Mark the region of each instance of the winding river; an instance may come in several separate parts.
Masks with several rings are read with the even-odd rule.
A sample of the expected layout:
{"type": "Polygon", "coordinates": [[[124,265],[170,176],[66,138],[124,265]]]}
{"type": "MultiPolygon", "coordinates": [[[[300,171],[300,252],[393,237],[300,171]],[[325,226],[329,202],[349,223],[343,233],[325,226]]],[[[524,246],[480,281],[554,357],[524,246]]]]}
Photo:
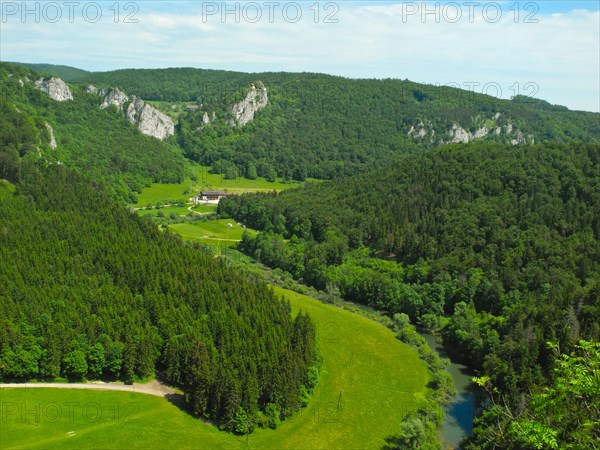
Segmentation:
{"type": "Polygon", "coordinates": [[[475,411],[475,400],[472,391],[471,373],[465,365],[454,362],[445,351],[440,343],[437,342],[434,336],[428,334],[422,333],[428,344],[440,357],[449,358],[451,361],[446,370],[453,378],[456,391],[449,404],[444,411],[444,422],[441,429],[439,437],[444,449],[453,449],[457,448],[464,437],[470,436],[472,430],[475,411]]]}

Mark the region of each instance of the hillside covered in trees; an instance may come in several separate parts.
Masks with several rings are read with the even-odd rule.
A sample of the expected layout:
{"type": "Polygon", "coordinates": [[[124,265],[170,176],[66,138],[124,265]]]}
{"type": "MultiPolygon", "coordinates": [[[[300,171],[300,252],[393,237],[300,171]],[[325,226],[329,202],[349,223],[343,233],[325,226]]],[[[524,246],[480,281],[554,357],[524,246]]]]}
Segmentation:
{"type": "Polygon", "coordinates": [[[265,414],[274,424],[301,407],[317,381],[315,330],[308,316],[301,313],[292,318],[289,304],[277,298],[265,284],[230,268],[222,261],[197,246],[184,245],[178,237],[165,232],[111,200],[98,183],[91,183],[63,166],[55,165],[40,171],[31,169],[21,174],[21,182],[14,191],[5,181],[0,187],[0,376],[4,380],[53,379],[64,376],[72,380],[107,378],[128,381],[144,379],[160,371],[166,380],[181,387],[193,412],[236,431],[239,419],[256,421],[265,414]]]}
{"type": "MultiPolygon", "coordinates": [[[[262,262],[289,272],[292,276],[318,288],[339,291],[343,297],[394,313],[406,313],[414,323],[439,331],[450,349],[488,378],[485,384],[509,406],[513,419],[527,417],[529,397],[551,383],[555,359],[554,349],[547,346],[550,341],[569,354],[581,338],[598,342],[600,332],[600,145],[599,144],[553,144],[517,147],[494,144],[475,144],[451,146],[407,157],[388,169],[276,194],[245,195],[221,201],[218,213],[231,216],[253,228],[264,230],[258,237],[245,236],[239,248],[262,262]]],[[[530,448],[507,440],[508,434],[499,432],[512,421],[501,407],[479,424],[472,441],[475,448],[511,445],[517,448],[530,448]]],[[[585,432],[573,424],[559,432],[558,442],[583,445],[600,436],[597,426],[585,432]]]]}
{"type": "Polygon", "coordinates": [[[34,86],[34,81],[42,77],[40,73],[22,67],[0,63],[0,89],[2,93],[0,100],[0,178],[17,182],[22,164],[42,162],[42,164],[63,164],[89,177],[103,182],[112,195],[135,203],[135,193],[154,182],[177,183],[184,179],[186,159],[174,141],[161,141],[142,134],[115,108],[100,109],[101,98],[95,94],[86,92],[83,85],[72,84],[73,101],[59,102],[51,99],[34,86]]]}
{"type": "MultiPolygon", "coordinates": [[[[291,317],[289,306],[279,300],[262,284],[236,272],[196,247],[184,246],[179,239],[124,210],[109,198],[134,202],[138,191],[153,182],[181,182],[190,159],[228,177],[304,179],[311,177],[337,180],[277,194],[246,195],[222,200],[218,212],[263,232],[254,238],[246,233],[238,249],[302,282],[373,307],[442,334],[448,347],[475,369],[491,403],[479,421],[468,447],[536,448],[522,436],[541,436],[548,431],[539,422],[558,424],[541,446],[588,446],[600,437],[597,407],[573,409],[574,420],[564,420],[564,408],[545,404],[538,399],[564,398],[568,390],[560,390],[569,369],[596,367],[600,334],[600,115],[570,110],[519,94],[509,101],[449,87],[426,86],[403,80],[355,80],[316,74],[267,73],[257,74],[191,69],[137,70],[91,73],[46,65],[34,68],[69,77],[74,101],[54,102],[32,85],[41,75],[31,69],[2,63],[0,67],[0,178],[11,182],[0,185],[0,306],[0,372],[5,379],[110,377],[129,381],[161,371],[168,380],[183,387],[193,412],[235,428],[235,417],[286,416],[305,402],[318,377],[314,332],[308,316],[291,317]],[[88,82],[99,88],[119,87],[176,117],[175,136],[162,141],[145,136],[115,108],[99,109],[100,96],[87,92],[88,82]],[[269,103],[245,126],[231,125],[231,108],[259,81],[268,88],[269,103]]],[[[596,398],[587,378],[579,384],[581,398],[596,398]]]]}
{"type": "Polygon", "coordinates": [[[75,81],[105,87],[117,86],[146,100],[161,102],[165,112],[169,112],[175,102],[192,102],[198,109],[184,109],[178,117],[177,140],[188,158],[212,166],[220,173],[250,177],[256,173],[267,178],[280,177],[302,181],[307,177],[327,179],[354,174],[366,169],[384,166],[399,154],[454,142],[477,139],[502,143],[598,141],[600,134],[599,114],[569,110],[522,94],[532,91],[522,85],[511,102],[480,93],[453,87],[425,85],[405,80],[385,79],[381,80],[353,79],[308,73],[248,73],[186,68],[168,69],[135,69],[77,75],[75,81]],[[232,105],[244,98],[251,84],[261,81],[268,88],[268,106],[257,113],[254,121],[242,127],[231,127],[229,121],[232,105]]]}

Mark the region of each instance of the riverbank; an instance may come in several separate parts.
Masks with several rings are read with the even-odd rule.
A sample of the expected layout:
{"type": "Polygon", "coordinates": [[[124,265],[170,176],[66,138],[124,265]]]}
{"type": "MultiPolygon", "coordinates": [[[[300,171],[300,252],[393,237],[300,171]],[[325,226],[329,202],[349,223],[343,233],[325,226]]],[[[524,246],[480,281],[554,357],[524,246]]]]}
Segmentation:
{"type": "Polygon", "coordinates": [[[439,435],[440,441],[444,449],[455,449],[459,447],[461,441],[465,438],[470,436],[472,431],[475,414],[475,398],[473,390],[474,385],[471,380],[473,374],[468,367],[453,360],[444,349],[441,343],[438,342],[435,336],[425,333],[420,333],[427,342],[430,348],[441,358],[445,358],[451,360],[445,369],[451,376],[454,384],[455,393],[451,398],[448,404],[444,409],[444,420],[439,435]]]}

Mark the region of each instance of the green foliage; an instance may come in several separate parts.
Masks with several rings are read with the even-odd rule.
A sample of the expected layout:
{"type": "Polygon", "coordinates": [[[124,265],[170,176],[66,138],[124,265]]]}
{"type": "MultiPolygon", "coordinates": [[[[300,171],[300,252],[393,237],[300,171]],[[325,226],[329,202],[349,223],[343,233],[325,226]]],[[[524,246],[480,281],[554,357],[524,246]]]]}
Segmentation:
{"type": "MultiPolygon", "coordinates": [[[[259,176],[272,180],[277,176],[302,181],[307,177],[326,179],[355,174],[367,168],[384,168],[396,155],[452,141],[448,131],[456,124],[467,130],[473,130],[486,126],[490,129],[511,127],[537,142],[551,141],[570,142],[577,140],[599,141],[600,127],[597,114],[571,111],[558,107],[540,107],[541,101],[526,102],[522,97],[509,101],[452,88],[429,86],[401,80],[355,80],[317,74],[268,73],[254,74],[185,68],[148,70],[124,70],[92,74],[80,80],[106,86],[118,86],[147,100],[175,102],[193,102],[202,106],[196,110],[182,112],[178,119],[177,140],[189,158],[205,165],[226,161],[236,166],[239,174],[250,178],[254,175],[248,162],[255,164],[259,176]],[[228,123],[231,105],[243,98],[249,86],[260,79],[268,89],[269,105],[257,113],[253,122],[243,127],[232,127],[228,123]],[[417,127],[424,122],[429,129],[424,139],[416,139],[409,135],[411,128],[417,127]],[[217,117],[209,125],[204,122],[205,113],[211,117],[214,111],[217,117]]],[[[515,130],[512,135],[490,133],[484,140],[507,143],[516,137],[515,130]]]]}
{"type": "Polygon", "coordinates": [[[18,345],[13,348],[4,348],[1,355],[0,362],[0,367],[2,370],[2,376],[7,378],[22,379],[26,379],[38,373],[39,369],[39,360],[42,354],[42,351],[39,346],[34,345],[26,349],[19,345],[18,345]]]}
{"type": "Polygon", "coordinates": [[[491,383],[489,376],[482,376],[474,380],[489,393],[492,403],[478,420],[479,424],[474,435],[469,441],[466,448],[492,448],[499,445],[508,449],[572,449],[595,448],[600,438],[600,386],[597,379],[600,374],[600,343],[581,340],[572,354],[564,353],[560,355],[557,344],[548,344],[555,353],[555,360],[549,385],[528,396],[527,401],[516,413],[501,401],[505,395],[491,383]]]}
{"type": "Polygon", "coordinates": [[[250,419],[246,411],[241,407],[239,407],[233,418],[231,422],[231,426],[233,431],[238,434],[243,435],[250,433],[252,430],[252,426],[250,422],[250,419]]]}
{"type": "Polygon", "coordinates": [[[267,425],[269,428],[276,429],[278,428],[281,422],[280,417],[280,412],[279,408],[276,404],[270,403],[266,405],[265,411],[265,415],[267,419],[267,425]]]}
{"type": "Polygon", "coordinates": [[[600,342],[580,341],[573,354],[559,354],[556,346],[557,357],[553,373],[553,383],[540,393],[533,396],[530,414],[531,418],[516,422],[509,430],[519,439],[536,448],[593,448],[600,440],[600,386],[598,382],[600,374],[600,342]]]}
{"type": "Polygon", "coordinates": [[[17,63],[12,64],[29,68],[41,73],[57,76],[68,82],[76,81],[79,79],[90,75],[90,72],[73,67],[61,65],[47,64],[17,63]]]}
{"type": "Polygon", "coordinates": [[[64,361],[64,371],[66,376],[73,379],[78,380],[83,380],[88,371],[88,365],[86,361],[86,357],[85,353],[81,350],[73,350],[65,356],[64,361]]]}
{"type": "Polygon", "coordinates": [[[266,285],[228,268],[224,263],[198,247],[183,244],[180,239],[157,228],[111,200],[103,190],[62,166],[54,166],[30,176],[33,182],[22,182],[15,193],[0,201],[0,287],[0,376],[4,379],[23,379],[64,376],[73,379],[112,377],[128,381],[143,379],[153,375],[158,367],[164,368],[169,380],[183,388],[192,411],[201,416],[228,424],[242,408],[252,418],[270,402],[290,414],[299,408],[304,384],[309,381],[309,369],[316,361],[315,328],[307,315],[301,314],[292,319],[289,304],[281,302],[266,285]]]}
{"type": "MultiPolygon", "coordinates": [[[[267,265],[278,267],[319,289],[336,288],[344,297],[395,314],[399,323],[410,322],[440,328],[449,350],[472,367],[484,372],[512,410],[520,410],[525,393],[546,387],[555,357],[545,344],[548,339],[559,343],[561,349],[572,350],[579,339],[600,340],[600,274],[597,262],[600,258],[600,146],[579,143],[570,145],[547,144],[523,147],[482,144],[453,146],[412,156],[385,170],[275,194],[254,194],[223,200],[217,210],[264,232],[255,237],[245,237],[239,248],[267,265]]],[[[496,414],[493,410],[484,415],[483,424],[496,414]]],[[[402,339],[410,341],[411,333],[400,332],[402,339]]],[[[551,443],[551,435],[540,434],[551,443]]]]}
{"type": "Polygon", "coordinates": [[[46,164],[64,164],[97,181],[104,183],[113,196],[135,203],[137,191],[154,182],[177,183],[183,181],[185,161],[179,149],[170,141],[163,142],[144,135],[125,119],[122,113],[110,109],[100,110],[100,96],[85,93],[82,87],[72,85],[74,101],[60,102],[51,99],[34,87],[33,81],[40,78],[40,74],[25,68],[2,63],[0,67],[0,89],[2,93],[0,100],[0,114],[2,118],[0,129],[0,177],[16,182],[22,177],[24,163],[41,160],[46,164]],[[57,144],[57,149],[50,148],[50,137],[47,125],[51,125],[57,144]]]}

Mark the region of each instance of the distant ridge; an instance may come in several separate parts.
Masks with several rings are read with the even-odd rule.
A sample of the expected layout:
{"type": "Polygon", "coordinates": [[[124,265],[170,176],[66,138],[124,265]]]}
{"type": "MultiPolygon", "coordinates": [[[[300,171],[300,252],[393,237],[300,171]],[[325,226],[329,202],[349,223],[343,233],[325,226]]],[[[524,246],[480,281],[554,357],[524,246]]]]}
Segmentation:
{"type": "Polygon", "coordinates": [[[77,81],[83,77],[91,75],[92,72],[87,71],[70,66],[41,63],[31,63],[11,62],[10,64],[26,67],[35,70],[39,72],[57,76],[68,82],[72,82],[77,81]]]}

